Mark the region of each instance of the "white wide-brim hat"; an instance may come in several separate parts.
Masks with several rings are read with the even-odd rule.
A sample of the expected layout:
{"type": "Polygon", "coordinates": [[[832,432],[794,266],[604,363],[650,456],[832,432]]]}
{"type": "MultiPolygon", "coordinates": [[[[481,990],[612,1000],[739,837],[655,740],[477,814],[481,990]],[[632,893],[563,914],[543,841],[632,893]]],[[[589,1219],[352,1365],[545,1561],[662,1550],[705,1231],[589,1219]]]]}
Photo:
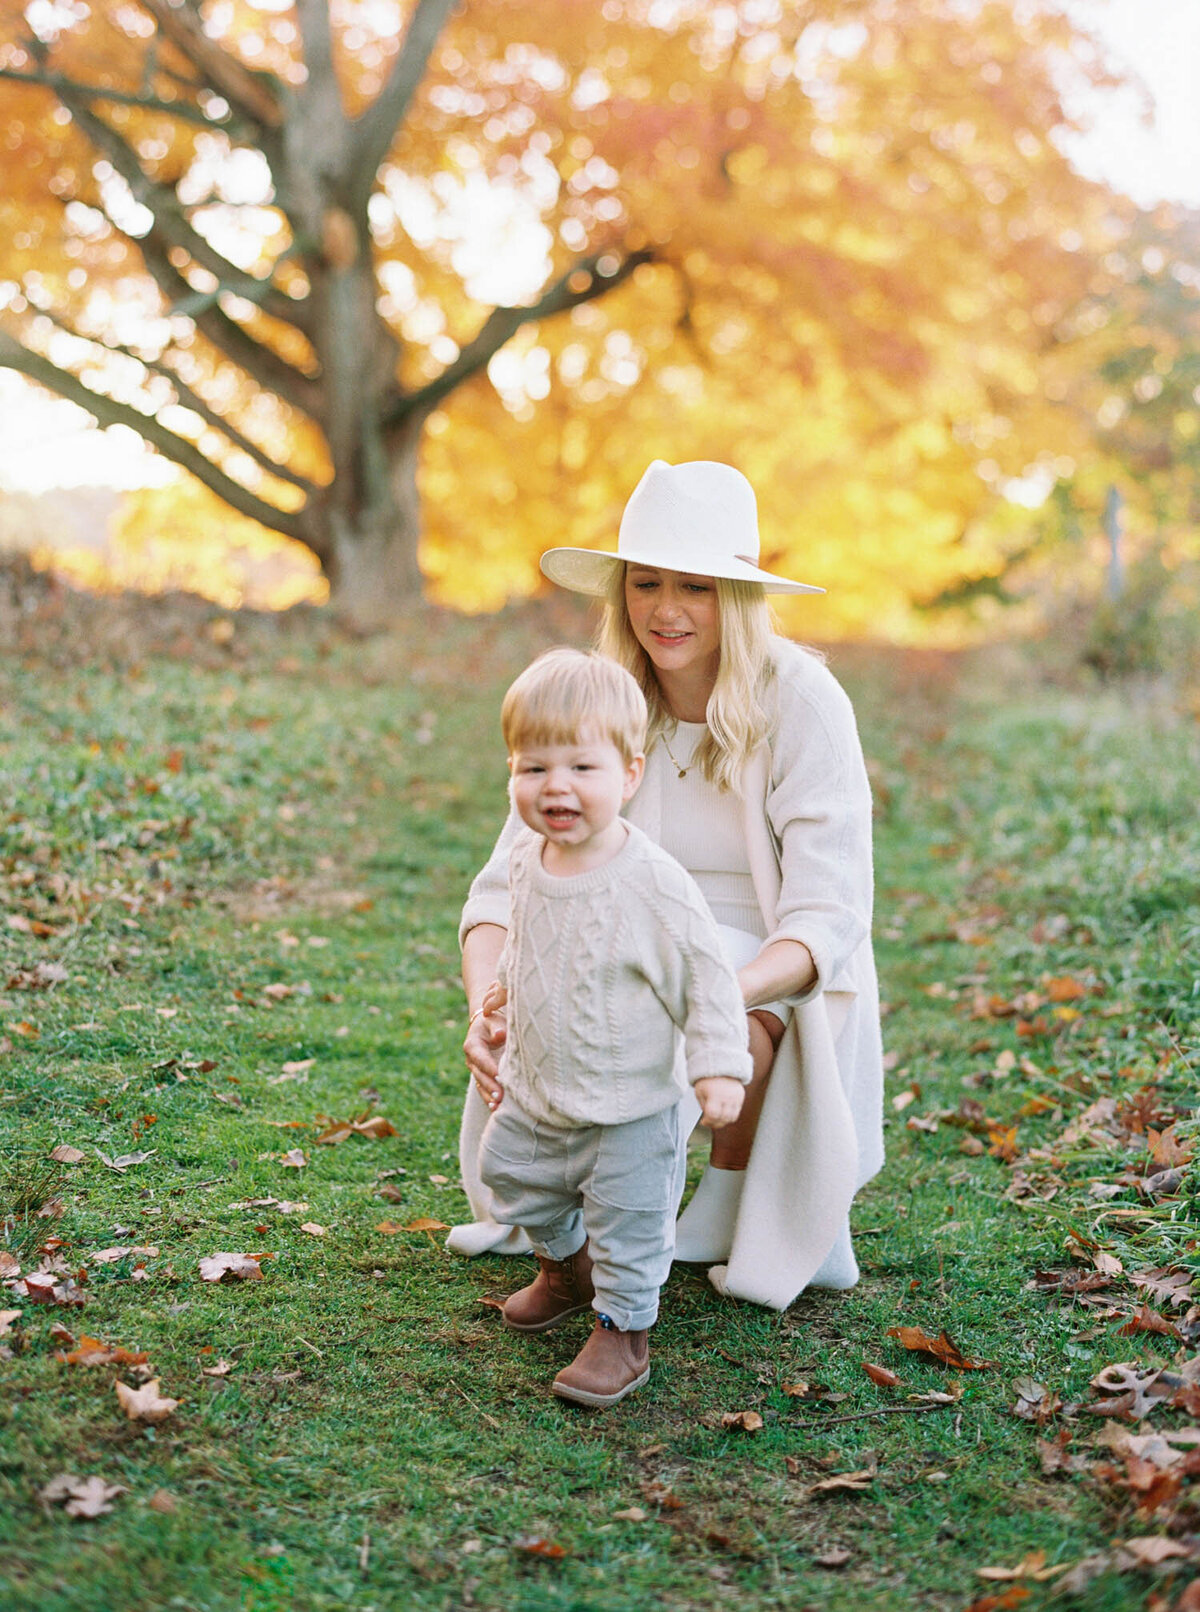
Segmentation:
{"type": "Polygon", "coordinates": [[[650,464],[627,503],[620,524],[616,553],[560,546],[541,555],[540,568],[551,581],[570,590],[596,596],[606,596],[616,565],[640,564],[671,571],[759,583],[769,594],[822,593],[826,590],[777,575],[758,567],[760,547],[755,493],[746,477],[729,465],[712,461],[694,461],[672,466],[658,459],[650,464]]]}

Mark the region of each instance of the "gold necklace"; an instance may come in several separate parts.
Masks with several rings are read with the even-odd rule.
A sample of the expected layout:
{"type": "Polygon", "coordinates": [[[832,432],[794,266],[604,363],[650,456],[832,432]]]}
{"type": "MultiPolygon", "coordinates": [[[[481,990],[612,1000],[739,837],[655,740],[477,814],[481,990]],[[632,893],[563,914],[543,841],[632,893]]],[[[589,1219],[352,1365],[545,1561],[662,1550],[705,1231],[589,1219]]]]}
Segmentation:
{"type": "Polygon", "coordinates": [[[672,751],[663,731],[659,736],[671,762],[676,768],[679,779],[685,779],[693,764],[691,760],[686,768],[681,766],[672,751]]]}

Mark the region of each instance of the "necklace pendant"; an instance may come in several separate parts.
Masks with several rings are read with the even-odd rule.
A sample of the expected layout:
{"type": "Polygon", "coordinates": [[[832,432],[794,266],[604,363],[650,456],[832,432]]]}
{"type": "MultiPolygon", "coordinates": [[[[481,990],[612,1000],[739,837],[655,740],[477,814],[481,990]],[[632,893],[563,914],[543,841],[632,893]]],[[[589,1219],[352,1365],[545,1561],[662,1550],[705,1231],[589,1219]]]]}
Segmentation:
{"type": "Polygon", "coordinates": [[[681,780],[687,777],[688,768],[678,768],[678,776],[681,780]]]}

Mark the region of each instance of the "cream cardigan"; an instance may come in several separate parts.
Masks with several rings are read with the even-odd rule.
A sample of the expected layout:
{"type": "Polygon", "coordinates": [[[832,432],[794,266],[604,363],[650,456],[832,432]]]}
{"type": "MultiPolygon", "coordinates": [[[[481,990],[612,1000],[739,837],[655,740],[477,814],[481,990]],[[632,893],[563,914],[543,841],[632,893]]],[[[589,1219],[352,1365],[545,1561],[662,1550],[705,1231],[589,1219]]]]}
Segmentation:
{"type": "MultiPolygon", "coordinates": [[[[790,999],[795,1009],[776,1058],[746,1176],[728,1265],[713,1268],[709,1277],[721,1292],[782,1310],[816,1279],[835,1246],[845,1244],[852,1196],[882,1165],[882,1056],[877,985],[870,936],[872,888],[870,792],[852,709],[841,687],[817,658],[783,639],[772,640],[777,707],[771,735],[747,764],[742,793],[748,857],[768,939],[798,939],[809,947],[818,973],[810,992],[790,999]]],[[[461,935],[481,921],[508,926],[506,859],[517,821],[511,816],[487,864],[473,883],[463,912],[461,935]]],[[[477,1221],[490,1221],[487,1191],[478,1178],[477,1151],[488,1109],[470,1086],[459,1143],[464,1185],[477,1221]]],[[[648,760],[644,781],[626,816],[657,841],[661,824],[662,749],[656,745],[648,760]]],[[[496,1224],[493,1251],[521,1252],[522,1236],[496,1224]]]]}

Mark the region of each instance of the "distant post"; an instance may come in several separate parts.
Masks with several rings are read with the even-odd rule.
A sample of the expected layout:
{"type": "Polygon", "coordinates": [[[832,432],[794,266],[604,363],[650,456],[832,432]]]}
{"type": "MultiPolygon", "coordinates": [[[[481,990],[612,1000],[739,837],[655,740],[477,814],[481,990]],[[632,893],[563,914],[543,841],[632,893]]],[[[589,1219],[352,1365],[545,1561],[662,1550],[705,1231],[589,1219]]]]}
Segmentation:
{"type": "Polygon", "coordinates": [[[1118,601],[1124,592],[1124,573],[1121,549],[1123,498],[1116,485],[1110,485],[1106,499],[1103,521],[1109,547],[1106,593],[1110,601],[1118,601]]]}

